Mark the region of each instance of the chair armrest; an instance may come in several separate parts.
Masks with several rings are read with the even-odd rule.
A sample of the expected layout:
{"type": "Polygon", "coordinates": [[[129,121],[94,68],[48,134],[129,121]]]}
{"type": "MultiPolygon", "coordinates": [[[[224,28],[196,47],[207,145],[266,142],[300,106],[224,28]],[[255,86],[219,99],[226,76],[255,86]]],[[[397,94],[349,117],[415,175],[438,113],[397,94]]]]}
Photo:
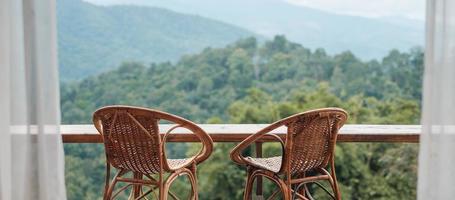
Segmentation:
{"type": "Polygon", "coordinates": [[[188,162],[189,164],[194,163],[198,164],[202,162],[208,158],[212,152],[213,147],[213,143],[212,140],[208,134],[203,131],[203,130],[196,126],[193,126],[189,127],[181,124],[177,124],[168,130],[164,135],[162,139],[161,145],[161,149],[164,166],[165,169],[170,169],[170,167],[167,161],[167,158],[165,149],[165,145],[167,142],[167,138],[171,133],[174,130],[181,127],[181,128],[185,128],[193,132],[198,138],[201,141],[202,145],[202,149],[195,155],[190,157],[188,162]]]}
{"type": "Polygon", "coordinates": [[[242,152],[253,143],[260,139],[261,138],[265,135],[269,135],[276,139],[280,142],[282,148],[282,152],[284,153],[285,147],[285,142],[278,136],[274,134],[270,134],[269,132],[283,125],[285,125],[280,121],[270,125],[256,133],[248,137],[243,141],[241,142],[231,151],[230,156],[232,160],[236,163],[241,165],[245,165],[248,163],[246,159],[242,156],[242,152]]]}
{"type": "Polygon", "coordinates": [[[199,152],[195,157],[196,164],[198,164],[208,159],[211,154],[212,154],[213,150],[213,141],[211,137],[202,129],[198,126],[197,125],[195,130],[192,130],[193,132],[198,138],[201,142],[202,144],[202,148],[199,152]]]}
{"type": "MultiPolygon", "coordinates": [[[[177,128],[181,127],[183,127],[179,124],[170,128],[164,135],[160,143],[160,147],[163,161],[162,163],[164,164],[163,168],[167,170],[169,170],[171,169],[169,165],[166,153],[165,147],[167,142],[167,138],[170,133],[177,128]]],[[[194,157],[193,158],[194,160],[194,157]]]]}
{"type": "Polygon", "coordinates": [[[282,147],[284,148],[285,144],[284,142],[278,135],[269,133],[270,134],[266,134],[266,135],[274,137],[278,142],[280,142],[282,147]]]}

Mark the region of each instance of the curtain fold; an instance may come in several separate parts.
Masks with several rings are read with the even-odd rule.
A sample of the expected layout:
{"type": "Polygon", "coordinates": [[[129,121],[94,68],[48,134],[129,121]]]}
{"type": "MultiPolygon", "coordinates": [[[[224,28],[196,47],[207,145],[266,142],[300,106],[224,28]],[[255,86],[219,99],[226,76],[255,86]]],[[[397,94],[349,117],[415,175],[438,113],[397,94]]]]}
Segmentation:
{"type": "Polygon", "coordinates": [[[57,60],[56,5],[55,0],[0,0],[0,93],[0,179],[0,199],[12,199],[23,200],[27,199],[52,200],[66,200],[66,193],[64,179],[64,157],[63,146],[59,128],[60,124],[60,107],[58,67],[57,60]]]}
{"type": "Polygon", "coordinates": [[[428,199],[437,200],[454,199],[455,195],[455,1],[451,0],[427,0],[427,13],[424,81],[423,92],[423,109],[422,118],[423,132],[420,138],[419,168],[418,179],[418,200],[428,199]]]}

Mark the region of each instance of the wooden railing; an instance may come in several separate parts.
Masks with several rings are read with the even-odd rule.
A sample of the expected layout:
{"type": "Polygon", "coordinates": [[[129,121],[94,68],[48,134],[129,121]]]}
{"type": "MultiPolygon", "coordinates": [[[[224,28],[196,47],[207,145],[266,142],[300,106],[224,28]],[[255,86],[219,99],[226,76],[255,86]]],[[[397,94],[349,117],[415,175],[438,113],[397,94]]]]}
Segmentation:
{"type": "MultiPolygon", "coordinates": [[[[419,136],[421,132],[421,125],[355,125],[349,124],[342,127],[338,136],[338,142],[370,142],[415,143],[419,141],[419,136]]],[[[199,124],[212,138],[214,142],[238,142],[243,140],[250,135],[255,133],[261,129],[267,126],[267,124],[199,124]]],[[[64,143],[101,143],[102,139],[96,130],[93,125],[62,125],[61,130],[64,143]]],[[[168,141],[173,142],[194,142],[198,141],[194,134],[191,134],[187,129],[178,128],[168,137],[168,141]]],[[[274,130],[273,132],[283,138],[286,132],[285,127],[274,130]]],[[[160,131],[164,134],[171,126],[169,125],[160,125],[160,131]]],[[[272,139],[265,137],[263,142],[272,139]]]]}
{"type": "MultiPolygon", "coordinates": [[[[338,142],[381,142],[404,143],[415,143],[419,142],[419,136],[421,132],[421,125],[345,125],[341,129],[337,139],[338,142]]],[[[267,126],[267,124],[200,124],[201,128],[207,132],[212,138],[214,142],[239,142],[267,126]]],[[[102,138],[93,125],[62,125],[61,130],[64,143],[102,143],[102,138]]],[[[179,128],[174,130],[167,140],[170,142],[195,142],[199,140],[186,129],[179,128]]],[[[255,151],[256,157],[262,157],[262,142],[272,139],[265,137],[263,141],[257,141],[255,144],[255,151]]],[[[256,196],[262,197],[263,193],[262,188],[262,178],[256,179],[256,196]]],[[[270,132],[278,135],[284,139],[287,130],[283,127],[270,132]]],[[[168,125],[160,125],[159,129],[162,134],[166,133],[172,126],[168,125]]]]}

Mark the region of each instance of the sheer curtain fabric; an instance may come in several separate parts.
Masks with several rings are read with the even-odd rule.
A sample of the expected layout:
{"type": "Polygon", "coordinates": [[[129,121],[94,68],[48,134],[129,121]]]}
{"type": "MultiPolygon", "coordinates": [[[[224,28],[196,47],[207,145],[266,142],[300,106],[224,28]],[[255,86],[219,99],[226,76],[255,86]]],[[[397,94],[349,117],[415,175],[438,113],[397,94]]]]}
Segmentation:
{"type": "Polygon", "coordinates": [[[425,65],[423,95],[423,114],[422,118],[423,130],[420,143],[418,186],[418,200],[443,200],[455,198],[455,0],[427,0],[427,22],[425,56],[425,65]]]}
{"type": "Polygon", "coordinates": [[[13,199],[18,200],[34,199],[43,200],[66,200],[66,194],[64,180],[64,159],[63,146],[59,129],[60,117],[59,91],[56,38],[56,0],[0,0],[0,152],[0,200],[7,200],[13,199]]]}

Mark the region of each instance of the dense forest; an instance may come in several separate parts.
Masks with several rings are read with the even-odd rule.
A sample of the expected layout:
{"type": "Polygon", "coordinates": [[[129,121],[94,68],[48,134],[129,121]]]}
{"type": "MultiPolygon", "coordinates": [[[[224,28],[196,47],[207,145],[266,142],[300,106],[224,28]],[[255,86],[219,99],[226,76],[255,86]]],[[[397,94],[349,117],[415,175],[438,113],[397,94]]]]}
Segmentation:
{"type": "MultiPolygon", "coordinates": [[[[142,106],[159,109],[185,117],[198,123],[269,123],[292,114],[310,109],[331,106],[344,108],[350,115],[348,123],[354,124],[419,124],[422,74],[423,66],[423,51],[419,48],[410,49],[408,53],[392,50],[381,60],[362,61],[350,52],[345,52],[335,55],[329,55],[322,49],[311,50],[287,40],[284,36],[277,36],[271,40],[261,43],[252,37],[240,40],[223,48],[207,48],[197,54],[185,56],[175,63],[165,62],[148,64],[133,62],[125,62],[115,70],[78,81],[63,83],[61,89],[63,124],[91,123],[91,112],[102,106],[114,104],[124,104],[142,106]]],[[[346,143],[337,145],[336,154],[337,173],[344,199],[414,199],[416,194],[417,145],[407,144],[364,143],[360,144],[346,143]]],[[[102,145],[84,144],[66,144],[66,178],[69,199],[101,199],[104,175],[104,157],[102,145]]],[[[217,144],[211,158],[199,167],[200,199],[241,199],[245,175],[245,169],[234,164],[229,160],[228,153],[234,144],[217,144]]],[[[189,154],[193,152],[194,146],[181,144],[169,149],[174,156],[189,154]]],[[[181,191],[188,189],[183,180],[175,185],[174,190],[181,191]]],[[[276,152],[276,145],[266,145],[266,152],[276,152]]],[[[274,185],[266,183],[266,192],[274,185]]]]}

